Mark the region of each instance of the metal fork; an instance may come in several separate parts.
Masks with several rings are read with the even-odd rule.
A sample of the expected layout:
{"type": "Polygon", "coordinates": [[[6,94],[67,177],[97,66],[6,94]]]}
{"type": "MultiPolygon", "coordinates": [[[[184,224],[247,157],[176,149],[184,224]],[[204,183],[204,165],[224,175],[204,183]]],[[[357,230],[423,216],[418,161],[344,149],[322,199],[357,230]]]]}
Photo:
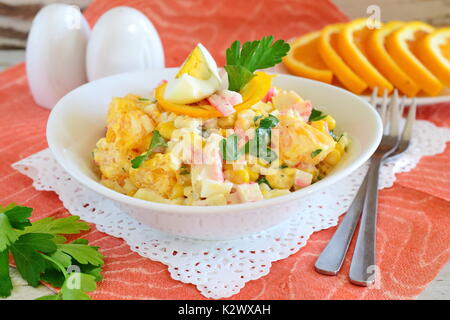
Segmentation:
{"type": "MultiPolygon", "coordinates": [[[[329,275],[336,275],[340,270],[355,230],[361,215],[365,198],[368,175],[366,175],[355,198],[343,220],[330,241],[317,260],[315,266],[317,272],[329,275]]],[[[411,133],[416,111],[416,101],[413,100],[403,132],[400,142],[395,152],[396,155],[406,150],[409,144],[411,133]]],[[[384,125],[386,122],[386,111],[389,102],[389,110],[393,111],[393,107],[399,107],[402,113],[406,102],[405,98],[401,99],[400,106],[398,106],[398,95],[395,91],[393,97],[390,103],[386,92],[384,92],[384,96],[382,101],[378,110],[383,120],[384,125]]],[[[376,108],[376,100],[377,90],[375,87],[370,103],[376,108]]],[[[390,155],[385,154],[384,159],[390,155]]],[[[398,112],[396,116],[398,123],[398,112]]],[[[391,157],[395,154],[391,152],[391,157]]]]}

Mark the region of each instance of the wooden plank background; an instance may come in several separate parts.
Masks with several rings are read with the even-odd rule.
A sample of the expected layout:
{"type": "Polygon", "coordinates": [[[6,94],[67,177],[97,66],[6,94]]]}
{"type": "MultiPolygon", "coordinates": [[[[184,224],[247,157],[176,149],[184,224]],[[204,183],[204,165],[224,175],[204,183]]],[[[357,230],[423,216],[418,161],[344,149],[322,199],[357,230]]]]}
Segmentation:
{"type": "Polygon", "coordinates": [[[421,20],[436,26],[450,26],[450,0],[333,0],[334,3],[346,14],[351,18],[356,18],[366,16],[367,7],[371,5],[378,5],[381,10],[381,21],[398,20],[421,20]]]}
{"type": "Polygon", "coordinates": [[[0,0],[0,49],[10,49],[25,48],[26,42],[27,34],[31,25],[32,20],[36,13],[45,5],[52,3],[64,3],[76,5],[82,8],[86,7],[92,0],[13,0],[0,0]]]}
{"type": "MultiPolygon", "coordinates": [[[[334,0],[336,5],[351,18],[366,16],[367,7],[371,5],[378,5],[381,9],[381,19],[385,21],[397,19],[402,20],[422,20],[437,26],[450,26],[450,0],[334,0]]],[[[34,16],[40,9],[44,5],[57,2],[77,5],[83,9],[93,0],[0,0],[0,49],[12,49],[25,48],[26,42],[27,34],[34,16]]],[[[171,1],[169,0],[160,0],[163,1],[171,1]]]]}

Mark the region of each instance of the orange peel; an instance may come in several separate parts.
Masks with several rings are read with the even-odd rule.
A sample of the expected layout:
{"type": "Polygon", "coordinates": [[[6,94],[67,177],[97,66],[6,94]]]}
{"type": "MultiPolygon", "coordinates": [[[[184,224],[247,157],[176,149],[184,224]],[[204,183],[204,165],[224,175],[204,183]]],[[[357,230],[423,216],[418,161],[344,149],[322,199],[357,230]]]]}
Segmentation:
{"type": "Polygon", "coordinates": [[[368,38],[366,47],[368,56],[370,60],[379,71],[397,88],[406,95],[411,97],[416,95],[420,90],[420,86],[415,83],[397,64],[387,51],[385,47],[385,40],[391,33],[397,30],[404,25],[404,22],[396,21],[392,21],[379,28],[381,29],[374,30],[368,38]]]}
{"type": "Polygon", "coordinates": [[[318,52],[317,47],[320,36],[320,31],[316,31],[304,35],[296,39],[290,43],[291,48],[287,55],[283,59],[283,63],[290,72],[296,75],[320,81],[327,83],[331,83],[333,78],[333,72],[328,68],[318,52]]]}
{"type": "Polygon", "coordinates": [[[426,94],[433,96],[437,95],[442,90],[443,86],[439,80],[415,55],[416,44],[421,41],[422,38],[434,31],[433,27],[425,23],[417,21],[407,23],[387,37],[385,42],[387,50],[390,55],[400,68],[412,79],[416,82],[426,94]]]}
{"type": "Polygon", "coordinates": [[[416,44],[416,54],[424,65],[446,85],[450,87],[450,28],[446,27],[437,30],[425,36],[416,44]]]}
{"type": "Polygon", "coordinates": [[[372,31],[367,28],[367,19],[364,18],[353,20],[353,21],[344,25],[338,37],[338,43],[339,51],[343,59],[362,80],[367,83],[369,87],[374,88],[378,87],[378,92],[383,93],[386,89],[388,93],[393,90],[393,86],[372,64],[366,56],[366,40],[370,35],[372,31]]]}
{"type": "Polygon", "coordinates": [[[367,83],[362,80],[344,61],[339,54],[337,46],[337,37],[344,27],[344,24],[335,24],[325,27],[321,32],[318,44],[318,50],[323,60],[328,67],[344,86],[351,91],[357,94],[362,93],[367,87],[367,83]]]}

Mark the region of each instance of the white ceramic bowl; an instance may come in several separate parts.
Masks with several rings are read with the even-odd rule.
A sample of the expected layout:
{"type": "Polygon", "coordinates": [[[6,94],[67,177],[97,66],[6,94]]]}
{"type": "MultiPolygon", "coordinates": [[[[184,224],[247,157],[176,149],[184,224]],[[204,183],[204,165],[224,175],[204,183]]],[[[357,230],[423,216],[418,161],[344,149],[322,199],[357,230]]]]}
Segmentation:
{"type": "Polygon", "coordinates": [[[314,106],[333,116],[337,123],[337,131],[347,131],[352,141],[345,157],[329,175],[320,181],[306,188],[281,197],[243,204],[210,207],[173,205],[149,202],[124,195],[107,188],[99,183],[93,168],[91,153],[97,140],[104,135],[108,105],[112,97],[133,93],[145,96],[163,79],[169,79],[175,75],[176,69],[161,69],[121,74],[105,78],[83,85],[68,94],[60,100],[50,114],[47,126],[47,137],[49,146],[58,163],[73,177],[86,187],[111,200],[125,212],[150,227],[173,234],[187,237],[203,239],[229,239],[256,232],[269,228],[286,220],[298,211],[297,201],[329,186],[346,177],[368,160],[380,142],[382,131],[382,122],[376,111],[364,100],[345,90],[319,82],[288,75],[280,75],[274,79],[274,84],[285,89],[294,90],[306,99],[311,100],[314,106]]]}

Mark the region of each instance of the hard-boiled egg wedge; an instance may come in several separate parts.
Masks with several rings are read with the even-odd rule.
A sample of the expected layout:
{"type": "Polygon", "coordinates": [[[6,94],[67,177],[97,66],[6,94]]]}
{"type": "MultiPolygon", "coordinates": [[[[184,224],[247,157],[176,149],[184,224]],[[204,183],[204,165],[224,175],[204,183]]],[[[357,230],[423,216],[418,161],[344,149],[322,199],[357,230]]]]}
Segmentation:
{"type": "Polygon", "coordinates": [[[186,104],[198,102],[211,95],[215,92],[220,89],[221,82],[216,62],[208,51],[200,42],[190,54],[182,66],[174,79],[169,81],[165,90],[164,99],[171,102],[181,104],[186,104]]]}

